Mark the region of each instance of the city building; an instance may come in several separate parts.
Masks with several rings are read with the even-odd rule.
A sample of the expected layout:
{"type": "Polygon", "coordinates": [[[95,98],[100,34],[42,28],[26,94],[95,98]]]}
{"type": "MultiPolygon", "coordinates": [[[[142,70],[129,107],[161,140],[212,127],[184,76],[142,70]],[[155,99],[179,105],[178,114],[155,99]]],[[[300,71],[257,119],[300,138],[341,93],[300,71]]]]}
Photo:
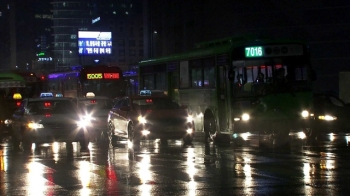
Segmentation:
{"type": "Polygon", "coordinates": [[[53,17],[52,18],[53,54],[54,67],[51,67],[51,69],[56,70],[63,70],[68,69],[72,66],[76,66],[79,65],[80,61],[77,48],[77,31],[86,31],[90,29],[92,16],[92,12],[94,7],[94,3],[89,0],[65,1],[61,1],[51,0],[52,13],[53,17]]]}
{"type": "Polygon", "coordinates": [[[54,56],[52,44],[53,39],[52,32],[52,16],[51,7],[49,3],[41,3],[39,0],[35,7],[34,12],[34,22],[33,26],[35,30],[34,32],[35,36],[34,44],[36,57],[33,60],[31,66],[31,70],[38,72],[45,72],[50,69],[54,66],[54,56]]]}
{"type": "Polygon", "coordinates": [[[52,0],[53,24],[53,30],[52,34],[54,38],[53,43],[54,63],[55,61],[54,70],[63,70],[68,69],[72,66],[83,65],[103,64],[120,67],[124,70],[129,70],[130,65],[134,65],[143,58],[143,32],[142,9],[142,5],[139,1],[123,0],[118,2],[109,0],[103,1],[88,1],[84,0],[68,1],[56,1],[52,0]],[[78,47],[78,31],[88,31],[111,32],[112,38],[112,49],[111,53],[93,55],[79,54],[78,47]],[[134,2],[139,3],[134,5],[134,2]]]}
{"type": "Polygon", "coordinates": [[[24,69],[28,70],[35,56],[34,42],[35,32],[34,34],[35,29],[33,28],[34,20],[32,16],[34,12],[34,6],[36,1],[31,2],[27,0],[22,1],[12,0],[5,0],[0,3],[1,20],[1,29],[0,31],[2,44],[0,58],[2,59],[1,64],[1,68],[6,70],[11,69],[24,69]],[[20,7],[18,5],[20,1],[20,7]]]}

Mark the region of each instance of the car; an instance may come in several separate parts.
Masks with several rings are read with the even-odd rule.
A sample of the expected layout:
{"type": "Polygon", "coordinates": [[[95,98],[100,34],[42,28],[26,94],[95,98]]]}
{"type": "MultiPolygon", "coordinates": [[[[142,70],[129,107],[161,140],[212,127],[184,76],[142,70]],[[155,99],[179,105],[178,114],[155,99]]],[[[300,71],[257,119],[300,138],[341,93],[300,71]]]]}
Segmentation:
{"type": "Polygon", "coordinates": [[[12,127],[13,133],[12,138],[14,147],[19,149],[20,143],[22,143],[23,150],[30,150],[33,142],[34,143],[39,145],[44,143],[59,142],[79,142],[82,149],[87,149],[90,141],[90,138],[88,130],[90,125],[89,119],[79,112],[75,103],[71,99],[67,98],[44,97],[42,98],[31,98],[23,100],[18,110],[15,111],[12,117],[12,127]]]}
{"type": "Polygon", "coordinates": [[[349,119],[350,113],[350,106],[343,101],[338,97],[334,95],[327,93],[315,93],[313,98],[314,108],[314,115],[315,120],[313,128],[313,133],[309,135],[313,135],[316,137],[322,135],[329,134],[333,134],[350,133],[350,123],[349,119]]]}
{"type": "Polygon", "coordinates": [[[163,144],[169,139],[183,139],[186,145],[192,143],[194,136],[194,123],[192,117],[188,112],[186,106],[181,106],[175,102],[168,96],[147,94],[149,95],[136,95],[123,97],[113,106],[108,115],[108,133],[110,142],[114,147],[119,138],[120,139],[128,140],[128,144],[139,145],[141,139],[160,139],[163,144]]]}
{"type": "Polygon", "coordinates": [[[113,100],[107,97],[101,96],[94,96],[96,95],[90,93],[89,96],[87,96],[83,98],[79,98],[77,99],[78,105],[78,107],[84,115],[89,117],[92,127],[91,125],[90,132],[91,138],[93,138],[96,140],[103,140],[108,138],[107,135],[108,125],[107,120],[108,114],[110,110],[113,106],[113,100]]]}

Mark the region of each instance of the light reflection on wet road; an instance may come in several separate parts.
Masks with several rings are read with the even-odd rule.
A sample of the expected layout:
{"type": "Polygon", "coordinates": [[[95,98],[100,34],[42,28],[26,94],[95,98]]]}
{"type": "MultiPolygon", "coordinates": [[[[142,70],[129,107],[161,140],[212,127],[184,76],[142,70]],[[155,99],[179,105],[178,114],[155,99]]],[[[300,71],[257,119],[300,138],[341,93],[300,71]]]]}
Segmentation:
{"type": "Polygon", "coordinates": [[[38,147],[29,154],[13,151],[7,143],[3,143],[0,152],[0,195],[151,195],[291,195],[348,195],[350,188],[348,184],[350,172],[348,138],[344,136],[335,136],[320,143],[308,144],[300,140],[293,140],[289,149],[277,148],[264,150],[254,147],[233,145],[220,147],[212,144],[206,145],[200,142],[195,142],[190,146],[183,146],[181,142],[169,140],[168,145],[161,145],[150,141],[142,142],[140,148],[130,151],[122,144],[116,148],[112,148],[105,144],[93,143],[89,146],[90,152],[79,152],[79,145],[75,143],[67,146],[63,143],[57,143],[38,147]]]}

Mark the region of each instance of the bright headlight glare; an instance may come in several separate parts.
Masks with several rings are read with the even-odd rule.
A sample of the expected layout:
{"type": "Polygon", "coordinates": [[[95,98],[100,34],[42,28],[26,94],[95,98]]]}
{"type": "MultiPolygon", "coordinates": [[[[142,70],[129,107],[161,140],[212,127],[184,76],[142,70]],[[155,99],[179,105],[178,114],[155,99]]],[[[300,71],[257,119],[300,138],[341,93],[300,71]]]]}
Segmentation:
{"type": "Polygon", "coordinates": [[[193,120],[193,118],[190,114],[187,118],[187,122],[192,122],[193,120]]]}
{"type": "Polygon", "coordinates": [[[31,130],[32,129],[44,128],[43,124],[42,124],[31,122],[29,124],[28,122],[28,126],[31,130]]]}
{"type": "Polygon", "coordinates": [[[4,121],[4,125],[5,123],[7,125],[12,123],[12,120],[11,119],[7,119],[4,121]]]}
{"type": "Polygon", "coordinates": [[[138,120],[139,122],[143,124],[146,124],[147,122],[148,121],[144,118],[146,117],[140,116],[139,115],[138,120]]]}
{"type": "Polygon", "coordinates": [[[247,139],[251,136],[250,132],[245,132],[247,133],[243,133],[239,136],[241,136],[243,140],[249,140],[247,139]]]}
{"type": "Polygon", "coordinates": [[[91,122],[89,122],[91,121],[86,118],[81,118],[83,119],[79,119],[81,120],[77,122],[77,125],[80,127],[85,127],[89,125],[90,125],[91,122]]]}
{"type": "Polygon", "coordinates": [[[90,122],[91,121],[96,119],[90,115],[87,115],[83,117],[83,119],[90,122]]]}
{"type": "Polygon", "coordinates": [[[193,131],[194,130],[190,128],[186,130],[188,134],[191,134],[193,131]]]}
{"type": "Polygon", "coordinates": [[[242,115],[242,120],[244,121],[248,121],[250,118],[249,114],[245,113],[242,115]]]}
{"type": "Polygon", "coordinates": [[[323,116],[320,116],[318,117],[320,120],[331,121],[338,119],[336,118],[338,117],[327,115],[323,116]]]}
{"type": "Polygon", "coordinates": [[[242,119],[240,118],[234,118],[234,121],[240,121],[242,119]]]}
{"type": "Polygon", "coordinates": [[[151,133],[149,132],[151,131],[145,130],[143,130],[141,131],[142,135],[146,135],[145,136],[151,133]]]}
{"type": "Polygon", "coordinates": [[[309,116],[309,112],[307,110],[303,110],[305,111],[302,111],[301,115],[303,115],[301,116],[305,118],[309,116]]]}

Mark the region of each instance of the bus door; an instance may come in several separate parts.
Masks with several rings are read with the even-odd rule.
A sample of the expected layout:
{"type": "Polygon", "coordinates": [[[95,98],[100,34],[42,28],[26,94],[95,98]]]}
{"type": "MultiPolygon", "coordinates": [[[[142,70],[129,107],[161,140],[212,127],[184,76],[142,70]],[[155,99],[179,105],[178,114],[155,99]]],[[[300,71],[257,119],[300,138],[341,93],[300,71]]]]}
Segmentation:
{"type": "Polygon", "coordinates": [[[220,131],[227,131],[229,127],[229,122],[227,118],[227,114],[229,114],[229,108],[230,108],[228,99],[227,95],[227,91],[228,85],[227,87],[228,82],[227,73],[227,67],[225,66],[220,66],[218,67],[218,71],[219,87],[216,89],[218,90],[217,94],[218,112],[218,120],[220,128],[220,131]]]}

